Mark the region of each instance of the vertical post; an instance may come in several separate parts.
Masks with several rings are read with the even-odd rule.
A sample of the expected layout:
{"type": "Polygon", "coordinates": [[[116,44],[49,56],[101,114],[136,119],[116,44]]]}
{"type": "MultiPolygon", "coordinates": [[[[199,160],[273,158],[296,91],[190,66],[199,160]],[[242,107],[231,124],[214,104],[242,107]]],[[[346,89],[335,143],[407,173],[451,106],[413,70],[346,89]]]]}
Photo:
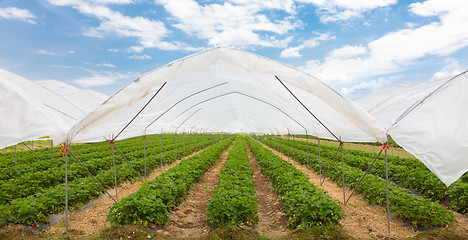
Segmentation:
{"type": "Polygon", "coordinates": [[[391,233],[390,228],[390,220],[389,203],[389,186],[388,173],[388,169],[387,152],[387,148],[385,148],[385,159],[386,177],[386,202],[387,216],[388,234],[389,238],[391,233]]]}
{"type": "Polygon", "coordinates": [[[288,130],[288,163],[290,159],[290,149],[291,143],[289,141],[290,141],[290,137],[289,128],[288,130]]]}
{"type": "Polygon", "coordinates": [[[309,143],[308,138],[308,134],[306,131],[306,137],[307,153],[307,175],[309,171],[309,143]]]}
{"type": "Polygon", "coordinates": [[[192,130],[190,134],[192,136],[190,136],[192,139],[190,141],[190,150],[191,148],[190,152],[193,153],[193,133],[192,130]]]}
{"type": "Polygon", "coordinates": [[[294,165],[295,167],[295,161],[296,163],[295,158],[296,157],[295,150],[295,136],[293,133],[293,159],[294,165]]]}
{"type": "Polygon", "coordinates": [[[185,150],[185,132],[183,132],[183,150],[184,158],[186,153],[185,150]]]}
{"type": "Polygon", "coordinates": [[[344,173],[344,169],[343,152],[343,144],[340,140],[341,155],[342,171],[342,177],[343,193],[344,203],[346,203],[345,190],[345,186],[344,173]]]}
{"type": "Polygon", "coordinates": [[[114,182],[115,186],[114,184],[116,195],[116,199],[118,202],[118,195],[117,184],[116,169],[114,155],[114,143],[112,139],[111,146],[111,151],[112,159],[114,174],[114,182]]]}
{"type": "Polygon", "coordinates": [[[53,142],[51,138],[51,161],[53,158],[53,142]]]}
{"type": "Polygon", "coordinates": [[[161,131],[160,138],[160,157],[161,173],[163,170],[163,148],[162,146],[163,140],[162,136],[163,138],[163,134],[161,131]]]}
{"type": "Polygon", "coordinates": [[[31,145],[33,151],[34,149],[34,147],[33,140],[31,140],[31,145]]]}
{"type": "Polygon", "coordinates": [[[321,165],[321,161],[320,146],[320,139],[318,136],[317,140],[318,138],[318,147],[319,163],[319,168],[320,180],[320,184],[322,181],[322,176],[321,165]]]}
{"type": "Polygon", "coordinates": [[[145,179],[145,183],[147,180],[147,173],[146,158],[146,133],[143,137],[144,154],[144,163],[145,179]]]}
{"type": "Polygon", "coordinates": [[[17,164],[17,148],[15,144],[15,167],[17,164]]]}
{"type": "Polygon", "coordinates": [[[174,135],[175,143],[175,160],[177,166],[177,133],[176,131],[174,135]]]}
{"type": "MultiPolygon", "coordinates": [[[[67,159],[68,151],[65,151],[65,216],[66,234],[67,239],[68,237],[68,166],[67,168],[68,161],[67,159]]],[[[68,141],[65,146],[63,147],[68,147],[68,141]]]]}

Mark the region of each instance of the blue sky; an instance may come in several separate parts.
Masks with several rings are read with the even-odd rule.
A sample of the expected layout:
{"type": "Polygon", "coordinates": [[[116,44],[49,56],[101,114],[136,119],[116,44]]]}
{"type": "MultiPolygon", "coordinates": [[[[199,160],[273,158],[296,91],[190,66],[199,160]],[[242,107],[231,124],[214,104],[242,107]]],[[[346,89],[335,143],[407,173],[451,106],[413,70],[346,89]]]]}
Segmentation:
{"type": "Polygon", "coordinates": [[[308,72],[350,98],[355,98],[374,91],[403,82],[418,81],[428,81],[456,74],[468,68],[468,0],[454,0],[398,1],[394,0],[273,0],[269,1],[257,0],[204,1],[182,0],[174,1],[156,0],[0,0],[0,67],[31,80],[58,80],[82,88],[95,90],[110,95],[138,76],[179,58],[216,46],[229,46],[244,49],[293,66],[308,72]]]}

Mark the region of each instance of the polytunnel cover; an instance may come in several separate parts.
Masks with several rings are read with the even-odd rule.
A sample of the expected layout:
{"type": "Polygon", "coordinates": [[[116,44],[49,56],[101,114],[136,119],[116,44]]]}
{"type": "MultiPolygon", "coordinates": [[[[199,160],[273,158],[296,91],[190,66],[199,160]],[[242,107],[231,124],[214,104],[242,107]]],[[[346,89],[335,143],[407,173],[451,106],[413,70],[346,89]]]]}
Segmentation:
{"type": "Polygon", "coordinates": [[[397,120],[390,128],[388,132],[396,142],[420,160],[448,186],[462,176],[468,169],[468,123],[467,125],[468,113],[467,109],[468,101],[468,73],[464,72],[448,80],[443,81],[441,85],[436,89],[427,95],[419,99],[407,110],[397,120]]]}
{"type": "Polygon", "coordinates": [[[339,94],[322,82],[302,71],[261,56],[237,49],[221,47],[212,49],[177,60],[148,73],[131,82],[112,96],[94,111],[76,124],[68,134],[67,139],[76,142],[101,141],[105,138],[126,138],[148,134],[164,132],[245,132],[291,134],[306,133],[328,139],[340,139],[345,142],[352,141],[386,141],[386,135],[381,125],[362,108],[339,94]],[[282,84],[289,88],[316,118],[311,115],[282,84]]]}

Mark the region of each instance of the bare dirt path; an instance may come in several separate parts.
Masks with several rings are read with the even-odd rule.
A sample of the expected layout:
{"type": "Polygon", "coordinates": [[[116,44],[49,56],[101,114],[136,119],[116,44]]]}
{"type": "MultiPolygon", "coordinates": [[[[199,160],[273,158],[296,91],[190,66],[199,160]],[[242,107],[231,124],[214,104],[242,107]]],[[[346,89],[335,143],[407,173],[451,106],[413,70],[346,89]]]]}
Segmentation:
{"type": "Polygon", "coordinates": [[[250,167],[254,172],[253,179],[256,189],[256,193],[258,208],[258,217],[259,221],[256,225],[256,229],[260,234],[274,239],[278,239],[280,238],[285,239],[286,236],[290,236],[294,233],[292,231],[288,226],[288,217],[286,213],[282,212],[282,204],[278,200],[278,196],[274,192],[268,178],[263,175],[255,158],[250,150],[249,146],[247,144],[247,153],[250,163],[250,167]]]}
{"type": "MultiPolygon", "coordinates": [[[[388,233],[386,211],[384,207],[371,205],[359,194],[355,192],[353,196],[345,206],[343,203],[343,189],[327,178],[321,187],[320,184],[320,175],[311,170],[307,171],[307,167],[295,162],[295,167],[304,173],[314,185],[322,189],[336,202],[343,208],[347,216],[342,220],[340,222],[346,233],[355,238],[360,239],[381,239],[387,237],[388,233]]],[[[395,219],[391,218],[390,222],[392,238],[401,239],[415,236],[418,233],[409,227],[405,227],[403,223],[395,219]]],[[[288,157],[267,146],[262,143],[262,145],[270,150],[274,153],[282,158],[286,161],[288,161],[288,157]]],[[[346,196],[351,195],[351,190],[347,189],[345,190],[346,196]]],[[[292,157],[289,162],[293,163],[292,157]]]]}
{"type": "MultiPolygon", "coordinates": [[[[106,221],[108,213],[114,202],[106,193],[92,202],[90,207],[85,209],[72,212],[69,218],[69,236],[73,239],[84,239],[94,235],[98,235],[102,230],[111,226],[110,222],[106,221]]],[[[139,180],[137,181],[127,182],[122,184],[118,189],[118,197],[121,199],[137,191],[142,187],[143,182],[139,180]]],[[[65,225],[64,220],[61,222],[45,230],[44,234],[57,235],[65,234],[65,225]]],[[[162,167],[164,169],[158,168],[149,174],[147,178],[148,181],[152,180],[167,170],[175,166],[176,162],[162,167]]],[[[108,191],[115,199],[115,189],[108,189],[108,191]]],[[[184,158],[184,159],[199,153],[197,152],[184,158]]],[[[176,163],[180,163],[179,159],[176,163]]]]}
{"type": "Polygon", "coordinates": [[[189,192],[186,200],[176,208],[174,212],[170,216],[169,222],[162,227],[162,229],[157,231],[157,233],[165,237],[163,238],[184,239],[197,239],[202,237],[210,232],[210,227],[207,221],[206,211],[207,207],[207,203],[217,186],[221,170],[227,158],[230,151],[233,147],[235,142],[233,142],[230,147],[222,153],[216,164],[209,168],[202,178],[196,183],[194,185],[189,192]]]}

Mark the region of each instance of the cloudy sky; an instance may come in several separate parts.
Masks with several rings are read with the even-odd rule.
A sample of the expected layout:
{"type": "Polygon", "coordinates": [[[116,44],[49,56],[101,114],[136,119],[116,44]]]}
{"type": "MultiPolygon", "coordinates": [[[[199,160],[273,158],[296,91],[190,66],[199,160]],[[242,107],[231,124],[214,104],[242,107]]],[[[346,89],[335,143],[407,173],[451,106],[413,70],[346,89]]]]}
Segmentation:
{"type": "Polygon", "coordinates": [[[230,46],[253,52],[299,68],[317,77],[348,97],[353,98],[399,83],[413,81],[429,81],[458,73],[468,68],[468,1],[464,0],[297,0],[231,0],[225,1],[191,0],[0,0],[0,67],[31,80],[60,80],[78,87],[96,90],[110,95],[138,76],[179,58],[217,46],[230,46]]]}

